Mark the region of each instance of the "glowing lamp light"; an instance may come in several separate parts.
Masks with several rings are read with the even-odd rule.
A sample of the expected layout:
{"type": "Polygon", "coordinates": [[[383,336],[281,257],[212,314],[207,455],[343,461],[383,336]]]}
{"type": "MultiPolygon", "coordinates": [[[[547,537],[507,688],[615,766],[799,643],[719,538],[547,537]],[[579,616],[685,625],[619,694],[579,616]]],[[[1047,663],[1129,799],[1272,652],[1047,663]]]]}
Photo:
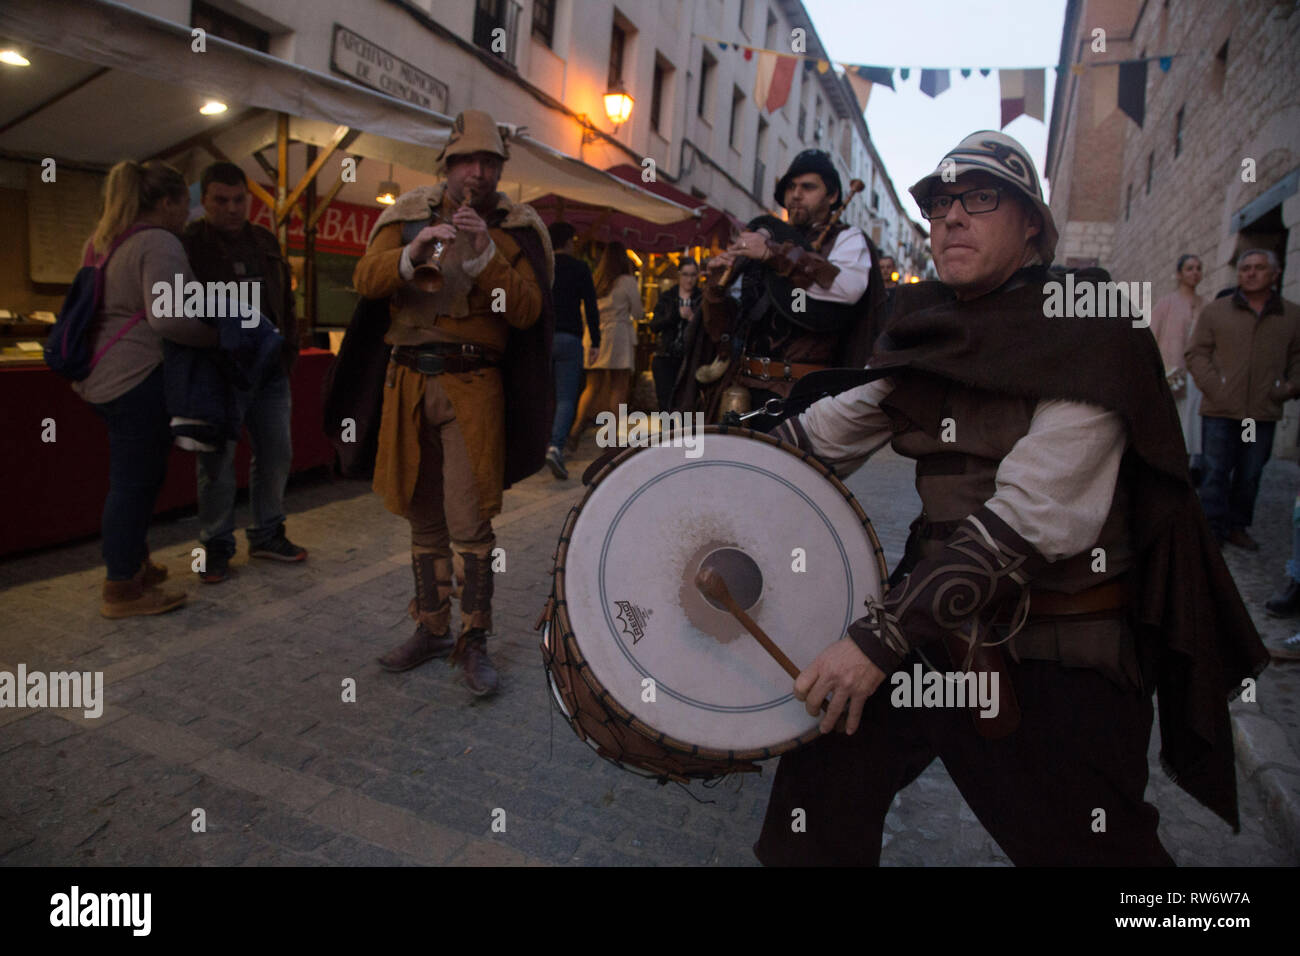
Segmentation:
{"type": "Polygon", "coordinates": [[[30,65],[30,61],[15,49],[4,49],[0,51],[0,63],[2,63],[13,66],[25,67],[30,65]]]}
{"type": "Polygon", "coordinates": [[[893,271],[891,274],[891,281],[897,282],[900,278],[900,273],[897,271],[893,271]]]}
{"type": "Polygon", "coordinates": [[[385,205],[394,205],[400,192],[400,185],[393,181],[384,181],[379,184],[376,201],[385,205]]]}
{"type": "Polygon", "coordinates": [[[919,277],[914,275],[909,278],[909,283],[919,283],[920,280],[919,277]]]}
{"type": "Polygon", "coordinates": [[[216,115],[225,112],[228,108],[226,104],[215,100],[208,100],[200,109],[200,113],[204,115],[216,115]]]}
{"type": "Polygon", "coordinates": [[[621,89],[615,87],[604,94],[604,107],[608,118],[616,127],[627,121],[631,113],[634,102],[633,98],[621,89]]]}

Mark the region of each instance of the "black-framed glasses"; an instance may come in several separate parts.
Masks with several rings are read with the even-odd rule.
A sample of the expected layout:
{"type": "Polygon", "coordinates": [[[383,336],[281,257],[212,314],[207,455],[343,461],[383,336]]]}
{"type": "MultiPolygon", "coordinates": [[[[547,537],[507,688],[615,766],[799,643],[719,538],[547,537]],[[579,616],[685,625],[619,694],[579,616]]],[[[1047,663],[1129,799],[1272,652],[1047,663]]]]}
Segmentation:
{"type": "Polygon", "coordinates": [[[945,194],[933,195],[917,201],[923,215],[927,220],[944,219],[951,209],[954,201],[959,201],[966,212],[973,215],[991,212],[998,209],[1002,187],[989,187],[985,186],[972,189],[958,194],[950,195],[945,194]]]}

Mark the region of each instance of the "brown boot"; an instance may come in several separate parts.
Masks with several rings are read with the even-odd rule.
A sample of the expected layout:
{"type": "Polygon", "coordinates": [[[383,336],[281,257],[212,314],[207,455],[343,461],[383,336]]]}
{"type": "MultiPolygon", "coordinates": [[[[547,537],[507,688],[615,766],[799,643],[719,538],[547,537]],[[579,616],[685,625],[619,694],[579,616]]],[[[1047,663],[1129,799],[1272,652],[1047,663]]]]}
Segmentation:
{"type": "Polygon", "coordinates": [[[417,623],[417,629],[409,639],[385,655],[377,659],[382,668],[392,672],[406,671],[436,657],[444,657],[451,653],[456,641],[450,637],[450,604],[446,597],[451,588],[451,566],[449,560],[433,551],[413,551],[412,560],[416,593],[409,604],[408,613],[417,623]]]}
{"type": "Polygon", "coordinates": [[[145,587],[137,578],[124,581],[105,580],[102,592],[101,614],[106,618],[117,619],[140,615],[149,615],[167,612],[185,603],[187,596],[184,591],[164,590],[156,586],[145,587]]]}
{"type": "Polygon", "coordinates": [[[147,553],[143,563],[135,578],[144,587],[155,587],[168,578],[168,568],[151,562],[151,556],[147,553]]]}
{"type": "Polygon", "coordinates": [[[452,658],[452,663],[462,668],[466,685],[477,696],[486,696],[496,693],[499,688],[499,676],[486,651],[486,632],[480,629],[472,629],[462,634],[452,658]]]}
{"type": "Polygon", "coordinates": [[[417,627],[414,634],[402,644],[377,659],[382,668],[391,672],[402,672],[413,668],[433,658],[444,657],[451,653],[456,643],[447,632],[436,634],[428,630],[422,622],[417,627]]]}

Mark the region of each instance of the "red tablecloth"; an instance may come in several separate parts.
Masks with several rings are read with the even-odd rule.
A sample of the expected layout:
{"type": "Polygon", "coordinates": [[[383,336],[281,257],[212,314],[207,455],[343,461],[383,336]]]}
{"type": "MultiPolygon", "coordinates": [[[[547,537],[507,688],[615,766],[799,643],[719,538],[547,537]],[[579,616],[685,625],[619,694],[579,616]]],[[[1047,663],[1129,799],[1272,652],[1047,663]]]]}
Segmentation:
{"type": "MultiPolygon", "coordinates": [[[[0,556],[64,542],[98,533],[108,487],[109,453],[106,425],[90,406],[72,391],[68,382],[44,367],[0,367],[0,524],[0,556]],[[55,442],[42,441],[45,419],[53,419],[55,442]]],[[[334,452],[321,428],[323,381],[334,356],[324,349],[303,349],[292,376],[293,472],[333,462],[334,452]]],[[[194,454],[174,448],[155,513],[193,505],[196,501],[196,467],[194,454]]],[[[241,442],[235,459],[240,488],[247,485],[249,450],[246,436],[241,442]]]]}

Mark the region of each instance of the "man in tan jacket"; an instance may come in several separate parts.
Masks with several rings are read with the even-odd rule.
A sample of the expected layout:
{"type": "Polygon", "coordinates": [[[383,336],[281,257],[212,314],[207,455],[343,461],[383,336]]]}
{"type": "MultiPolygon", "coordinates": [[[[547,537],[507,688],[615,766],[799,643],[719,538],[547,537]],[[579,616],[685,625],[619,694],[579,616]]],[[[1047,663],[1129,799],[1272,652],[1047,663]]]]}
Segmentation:
{"type": "Polygon", "coordinates": [[[1201,405],[1204,471],[1200,494],[1205,513],[1218,539],[1253,552],[1260,547],[1244,530],[1250,526],[1263,468],[1270,456],[1276,423],[1282,416],[1282,403],[1300,395],[1300,306],[1284,299],[1273,289],[1279,274],[1277,258],[1271,251],[1256,249],[1243,252],[1238,259],[1238,287],[1234,293],[1205,305],[1194,325],[1185,355],[1188,368],[1203,396],[1201,405]]]}
{"type": "MultiPolygon", "coordinates": [[[[404,671],[435,657],[449,656],[462,666],[467,686],[478,696],[496,692],[499,678],[486,652],[486,635],[491,628],[494,534],[489,520],[501,511],[503,487],[529,470],[510,467],[524,431],[530,469],[541,467],[549,412],[539,416],[540,429],[521,428],[515,415],[508,448],[506,424],[521,366],[538,372],[540,383],[549,383],[549,335],[519,337],[520,330],[549,332],[553,260],[546,228],[532,207],[513,203],[496,189],[507,152],[494,120],[486,113],[468,110],[459,116],[438,163],[445,167],[446,183],[406,192],[379,218],[352,280],[363,297],[388,299],[391,322],[385,341],[394,346],[387,374],[373,485],[389,510],[410,520],[416,594],[408,609],[418,626],[412,637],[378,660],[389,671],[404,671]],[[450,637],[450,598],[458,593],[461,612],[460,638],[450,637]],[[459,589],[453,589],[453,565],[459,589]]],[[[549,407],[547,387],[530,396],[534,406],[549,407]]]]}

